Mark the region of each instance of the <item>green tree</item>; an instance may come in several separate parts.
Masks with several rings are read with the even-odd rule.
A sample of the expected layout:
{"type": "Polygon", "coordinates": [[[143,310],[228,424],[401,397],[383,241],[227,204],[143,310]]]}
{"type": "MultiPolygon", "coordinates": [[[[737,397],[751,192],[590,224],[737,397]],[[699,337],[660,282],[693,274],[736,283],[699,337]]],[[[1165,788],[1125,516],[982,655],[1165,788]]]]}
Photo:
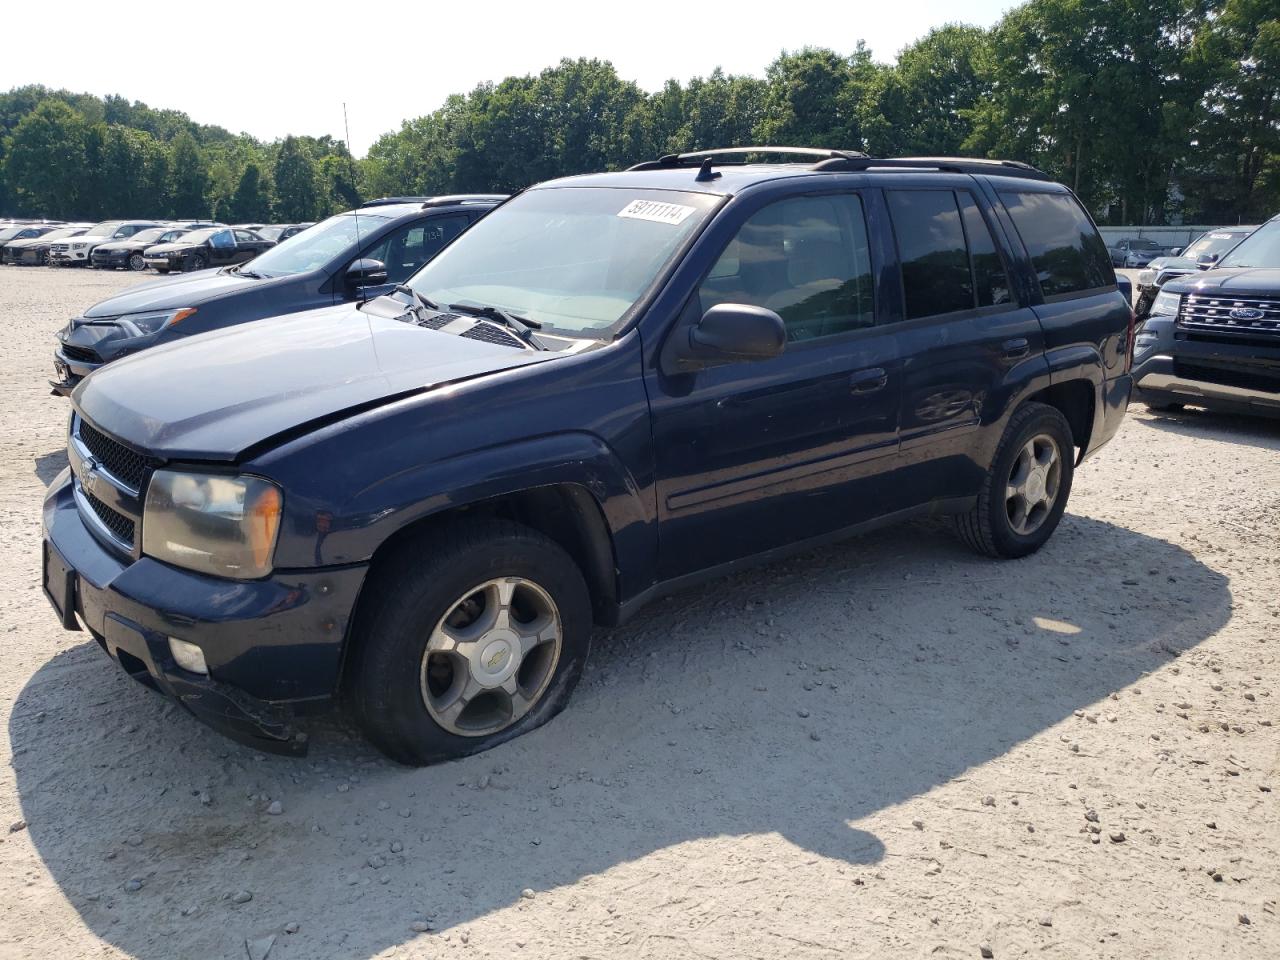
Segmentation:
{"type": "Polygon", "coordinates": [[[230,201],[226,208],[225,219],[231,222],[261,222],[271,219],[271,199],[268,187],[256,162],[251,161],[245,165],[230,201]]]}
{"type": "Polygon", "coordinates": [[[273,179],[275,186],[275,217],[282,222],[297,222],[315,219],[318,203],[317,178],[315,165],[296,137],[288,136],[280,145],[274,164],[273,179]]]}
{"type": "Polygon", "coordinates": [[[790,146],[815,146],[842,149],[861,149],[864,143],[860,119],[862,99],[874,86],[880,68],[871,59],[870,51],[860,42],[853,55],[844,57],[829,49],[807,48],[795,53],[784,53],[766,69],[767,88],[763,108],[764,116],[756,127],[756,138],[762,142],[790,146]]]}
{"type": "Polygon", "coordinates": [[[173,217],[194,219],[208,216],[207,192],[209,185],[209,171],[207,161],[195,139],[190,133],[185,132],[178,135],[173,142],[169,167],[169,208],[173,217]]]}
{"type": "Polygon", "coordinates": [[[85,145],[88,129],[84,117],[60,100],[47,99],[41,101],[16,124],[7,145],[6,178],[18,210],[28,214],[69,219],[80,215],[83,202],[81,177],[85,163],[85,145]]]}

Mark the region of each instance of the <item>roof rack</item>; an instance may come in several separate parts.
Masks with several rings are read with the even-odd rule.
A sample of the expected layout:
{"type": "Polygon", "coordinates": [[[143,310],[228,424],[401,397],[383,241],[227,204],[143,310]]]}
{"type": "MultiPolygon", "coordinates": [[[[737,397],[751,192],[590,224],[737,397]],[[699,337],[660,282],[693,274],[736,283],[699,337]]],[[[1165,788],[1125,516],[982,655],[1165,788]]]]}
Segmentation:
{"type": "Polygon", "coordinates": [[[509,199],[507,194],[458,194],[456,195],[446,195],[427,198],[423,204],[424,208],[456,204],[496,203],[509,199]]]}
{"type": "Polygon", "coordinates": [[[416,203],[422,203],[431,201],[436,198],[428,196],[389,196],[366,201],[360,204],[360,208],[399,204],[416,203]]]}
{"type": "Polygon", "coordinates": [[[712,149],[667,155],[629,167],[630,172],[699,166],[698,180],[714,179],[721,175],[712,170],[713,166],[748,164],[747,156],[755,154],[804,157],[815,161],[808,169],[825,172],[872,172],[896,170],[931,170],[972,174],[998,175],[1046,181],[1053,180],[1048,174],[1020,161],[954,157],[922,157],[876,158],[859,151],[824,148],[763,146],[712,149]],[[742,159],[720,159],[740,155],[742,159]]]}

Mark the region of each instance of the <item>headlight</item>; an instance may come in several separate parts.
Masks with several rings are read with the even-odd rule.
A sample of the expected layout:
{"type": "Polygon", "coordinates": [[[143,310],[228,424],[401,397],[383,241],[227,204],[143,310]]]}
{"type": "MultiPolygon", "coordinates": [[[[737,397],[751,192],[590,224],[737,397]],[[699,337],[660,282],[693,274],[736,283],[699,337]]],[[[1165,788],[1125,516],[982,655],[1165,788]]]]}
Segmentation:
{"type": "Polygon", "coordinates": [[[1156,270],[1143,270],[1138,275],[1138,282],[1140,286],[1149,286],[1154,284],[1156,276],[1156,270]]]}
{"type": "Polygon", "coordinates": [[[197,312],[195,308],[187,308],[124,315],[116,319],[118,323],[127,328],[131,328],[130,332],[134,336],[139,336],[156,333],[162,329],[177,323],[197,312]]]}
{"type": "Polygon", "coordinates": [[[143,552],[153,558],[203,573],[240,579],[255,579],[269,574],[272,568],[272,557],[282,512],[282,493],[274,483],[258,477],[192,473],[163,470],[155,472],[148,487],[143,518],[143,552]]]}
{"type": "Polygon", "coordinates": [[[1156,297],[1149,311],[1150,316],[1177,316],[1180,304],[1180,295],[1175,293],[1162,291],[1156,297]]]}

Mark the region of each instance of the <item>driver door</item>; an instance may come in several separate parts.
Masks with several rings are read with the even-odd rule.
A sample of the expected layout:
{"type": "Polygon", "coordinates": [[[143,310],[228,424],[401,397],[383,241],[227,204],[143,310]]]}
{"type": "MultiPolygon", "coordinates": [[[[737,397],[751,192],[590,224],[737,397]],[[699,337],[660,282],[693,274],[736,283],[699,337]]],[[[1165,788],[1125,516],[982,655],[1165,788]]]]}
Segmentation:
{"type": "Polygon", "coordinates": [[[793,196],[769,203],[747,217],[688,302],[672,336],[681,336],[712,304],[739,303],[770,308],[782,317],[788,334],[784,354],[767,360],[725,364],[678,375],[657,370],[649,376],[660,527],[659,578],[668,580],[835,531],[875,516],[888,500],[896,463],[902,366],[894,330],[878,321],[883,250],[872,244],[868,224],[884,218],[878,192],[793,196]]]}

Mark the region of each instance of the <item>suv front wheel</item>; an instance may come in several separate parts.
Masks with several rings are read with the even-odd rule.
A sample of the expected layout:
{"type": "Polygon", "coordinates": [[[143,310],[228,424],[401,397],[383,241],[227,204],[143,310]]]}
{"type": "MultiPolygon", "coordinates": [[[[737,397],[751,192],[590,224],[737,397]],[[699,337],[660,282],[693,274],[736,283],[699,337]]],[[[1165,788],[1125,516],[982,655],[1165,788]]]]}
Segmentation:
{"type": "Polygon", "coordinates": [[[408,542],[378,564],[362,599],[347,676],[348,708],[367,737],[390,757],[406,764],[427,764],[480,752],[544,724],[564,707],[578,681],[589,651],[592,616],[588,589],[576,564],[559,545],[529,528],[499,519],[447,524],[434,535],[408,542]]]}
{"type": "Polygon", "coordinates": [[[1041,548],[1056,528],[1066,507],[1073,477],[1074,449],[1070,427],[1059,409],[1033,401],[1019,408],[1009,420],[974,509],[953,519],[959,536],[975,550],[992,557],[1013,558],[1025,556],[1041,548]]]}

